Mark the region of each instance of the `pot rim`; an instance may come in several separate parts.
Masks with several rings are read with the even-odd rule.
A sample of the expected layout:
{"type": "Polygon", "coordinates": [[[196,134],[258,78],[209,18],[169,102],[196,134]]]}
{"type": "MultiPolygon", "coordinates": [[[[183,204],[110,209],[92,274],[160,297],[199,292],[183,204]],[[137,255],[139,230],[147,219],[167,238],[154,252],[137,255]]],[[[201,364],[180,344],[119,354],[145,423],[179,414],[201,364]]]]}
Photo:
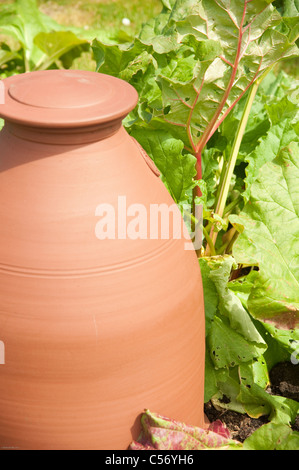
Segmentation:
{"type": "Polygon", "coordinates": [[[5,89],[4,96],[4,103],[0,108],[0,117],[8,121],[33,127],[68,128],[77,128],[106,123],[117,120],[123,120],[135,107],[138,101],[138,94],[134,87],[122,80],[112,76],[95,72],[76,70],[47,70],[20,74],[2,80],[5,89]]]}

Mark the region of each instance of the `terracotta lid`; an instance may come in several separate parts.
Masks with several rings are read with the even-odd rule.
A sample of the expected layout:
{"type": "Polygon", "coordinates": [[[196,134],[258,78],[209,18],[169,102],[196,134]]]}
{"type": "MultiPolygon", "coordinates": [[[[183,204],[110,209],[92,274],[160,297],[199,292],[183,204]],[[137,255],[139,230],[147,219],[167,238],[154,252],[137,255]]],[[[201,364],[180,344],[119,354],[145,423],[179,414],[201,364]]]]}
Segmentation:
{"type": "Polygon", "coordinates": [[[118,119],[122,120],[136,105],[138,100],[138,95],[136,91],[131,85],[124,81],[114,77],[94,72],[71,70],[48,70],[16,75],[3,80],[5,87],[5,104],[0,106],[0,117],[15,122],[28,125],[42,127],[80,127],[103,123],[118,119]]]}

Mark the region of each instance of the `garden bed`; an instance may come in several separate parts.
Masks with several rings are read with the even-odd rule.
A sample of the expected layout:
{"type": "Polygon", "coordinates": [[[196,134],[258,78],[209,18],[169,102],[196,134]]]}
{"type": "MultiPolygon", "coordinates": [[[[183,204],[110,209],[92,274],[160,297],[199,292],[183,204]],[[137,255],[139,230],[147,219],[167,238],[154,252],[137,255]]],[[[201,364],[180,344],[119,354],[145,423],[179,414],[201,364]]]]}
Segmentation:
{"type": "MultiPolygon", "coordinates": [[[[213,405],[211,401],[205,404],[205,411],[206,415],[211,422],[215,421],[219,419],[226,425],[230,432],[233,439],[235,439],[240,442],[244,442],[252,433],[269,421],[267,416],[262,416],[258,418],[253,418],[247,415],[230,410],[222,409],[216,409],[213,405]]],[[[277,395],[295,400],[299,402],[299,365],[294,365],[289,362],[283,362],[276,365],[271,371],[270,376],[271,384],[266,391],[270,394],[277,395]]],[[[296,420],[292,427],[293,431],[299,431],[299,414],[296,420]]]]}

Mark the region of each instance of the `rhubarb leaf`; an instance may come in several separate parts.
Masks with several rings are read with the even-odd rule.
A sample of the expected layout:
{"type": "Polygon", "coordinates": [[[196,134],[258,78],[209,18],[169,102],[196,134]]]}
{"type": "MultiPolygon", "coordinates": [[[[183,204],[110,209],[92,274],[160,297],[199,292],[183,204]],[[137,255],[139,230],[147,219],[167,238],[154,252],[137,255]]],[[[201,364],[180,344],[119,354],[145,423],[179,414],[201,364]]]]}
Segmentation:
{"type": "Polygon", "coordinates": [[[219,257],[210,258],[201,258],[200,263],[203,274],[203,283],[205,303],[207,306],[207,351],[214,366],[217,370],[222,369],[227,369],[259,357],[267,348],[266,344],[264,340],[257,330],[248,313],[243,306],[241,300],[229,288],[228,284],[232,269],[236,266],[235,260],[231,256],[219,257]]]}
{"type": "Polygon", "coordinates": [[[257,384],[252,382],[251,384],[241,379],[240,392],[237,399],[242,403],[247,414],[253,418],[258,418],[264,415],[268,415],[269,419],[272,423],[289,425],[294,422],[299,411],[299,403],[293,400],[281,396],[271,395],[265,390],[257,384]]]}
{"type": "Polygon", "coordinates": [[[255,343],[247,340],[240,334],[232,328],[226,318],[215,314],[212,324],[209,335],[207,339],[207,344],[211,358],[216,368],[216,369],[234,367],[234,366],[243,362],[248,362],[257,357],[265,350],[265,345],[255,343]]]}
{"type": "Polygon", "coordinates": [[[244,264],[258,265],[260,270],[248,299],[248,309],[255,318],[268,322],[279,328],[294,329],[299,323],[299,256],[299,189],[298,185],[299,175],[299,146],[298,142],[293,142],[283,149],[275,160],[262,166],[257,179],[251,188],[250,199],[240,216],[231,216],[230,220],[237,227],[243,231],[234,245],[233,253],[237,261],[244,264]]]}
{"type": "Polygon", "coordinates": [[[299,433],[292,430],[289,426],[282,424],[269,423],[264,425],[257,430],[247,438],[244,442],[244,450],[298,450],[299,446],[299,433]]]}
{"type": "Polygon", "coordinates": [[[119,77],[120,73],[126,70],[129,66],[130,62],[138,60],[139,55],[144,51],[144,46],[137,40],[132,44],[105,44],[96,39],[92,43],[94,55],[97,63],[96,71],[107,74],[119,77]]]}
{"type": "MultiPolygon", "coordinates": [[[[245,160],[248,164],[246,171],[246,176],[245,181],[246,189],[242,194],[246,201],[248,201],[250,196],[250,190],[251,186],[256,179],[258,175],[260,168],[267,162],[273,161],[281,150],[298,137],[292,122],[292,118],[288,117],[284,119],[283,116],[283,112],[281,112],[281,119],[276,121],[270,128],[266,135],[260,139],[260,143],[255,149],[255,150],[245,157],[245,160]]],[[[298,109],[296,105],[291,103],[286,99],[282,99],[286,109],[288,103],[293,106],[298,109]]],[[[278,105],[274,110],[272,106],[271,112],[277,112],[278,105]]]]}
{"type": "Polygon", "coordinates": [[[209,264],[212,268],[209,278],[214,282],[219,298],[219,306],[218,304],[219,311],[229,319],[231,328],[236,331],[249,341],[255,343],[262,345],[266,344],[257,330],[247,312],[244,308],[240,300],[228,287],[228,282],[232,270],[234,266],[236,267],[235,261],[232,257],[228,256],[223,258],[220,263],[212,260],[209,264]],[[216,269],[212,266],[215,265],[216,269]]]}
{"type": "Polygon", "coordinates": [[[139,119],[146,122],[163,121],[172,127],[172,135],[176,127],[180,138],[192,153],[202,151],[209,138],[234,106],[263,71],[282,57],[292,57],[297,55],[298,50],[296,45],[290,43],[287,27],[283,32],[276,29],[283,19],[270,1],[260,0],[247,1],[201,0],[177,0],[176,2],[165,0],[163,12],[154,19],[144,25],[139,35],[132,44],[120,45],[106,45],[94,40],[93,47],[97,62],[97,70],[128,79],[134,86],[139,83],[140,102],[138,111],[130,121],[126,121],[127,127],[137,124],[139,119]],[[148,96],[150,87],[154,87],[155,100],[148,101],[143,95],[144,90],[148,96]],[[146,53],[151,67],[150,74],[145,71],[146,53]]]}
{"type": "Polygon", "coordinates": [[[206,143],[208,137],[218,123],[245,92],[253,81],[268,67],[282,57],[289,57],[297,54],[297,47],[290,44],[288,37],[275,29],[281,20],[280,15],[269,2],[264,1],[238,2],[216,1],[178,0],[173,8],[169,24],[175,23],[182,43],[188,45],[200,62],[193,80],[184,85],[161,73],[159,78],[161,85],[164,106],[171,107],[167,118],[178,125],[186,124],[190,118],[191,140],[195,145],[199,142],[206,143]],[[194,42],[199,46],[194,48],[194,42]],[[200,47],[204,42],[204,48],[200,47]]]}
{"type": "Polygon", "coordinates": [[[232,439],[228,430],[221,422],[217,421],[213,423],[205,429],[194,426],[188,425],[178,421],[164,417],[156,413],[146,410],[141,417],[141,421],[142,431],[137,441],[133,441],[129,448],[131,450],[207,450],[211,449],[226,450],[236,450],[242,448],[242,444],[232,439]]]}
{"type": "Polygon", "coordinates": [[[39,67],[36,67],[36,69],[41,70],[45,70],[63,55],[72,49],[76,47],[86,43],[86,41],[78,38],[73,32],[69,31],[56,31],[47,33],[43,32],[39,33],[34,39],[34,44],[42,51],[46,54],[47,58],[43,60],[39,67]]]}
{"type": "Polygon", "coordinates": [[[218,294],[215,285],[213,281],[210,277],[211,269],[209,265],[207,260],[203,258],[199,258],[199,262],[201,270],[204,292],[204,300],[205,310],[206,326],[205,330],[207,335],[209,332],[211,327],[211,323],[217,311],[219,300],[218,294]]]}

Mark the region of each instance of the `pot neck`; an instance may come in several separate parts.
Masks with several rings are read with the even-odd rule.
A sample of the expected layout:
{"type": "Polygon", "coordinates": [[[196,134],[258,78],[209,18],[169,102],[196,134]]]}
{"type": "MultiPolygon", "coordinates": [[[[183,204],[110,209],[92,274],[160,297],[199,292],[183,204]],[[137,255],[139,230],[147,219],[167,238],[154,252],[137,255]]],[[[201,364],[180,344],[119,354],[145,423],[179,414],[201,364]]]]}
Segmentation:
{"type": "Polygon", "coordinates": [[[5,121],[5,129],[11,134],[21,139],[39,143],[58,145],[75,145],[86,144],[102,140],[107,138],[118,132],[122,125],[122,120],[119,119],[96,125],[83,127],[59,128],[33,127],[22,125],[9,121],[5,121]]]}

